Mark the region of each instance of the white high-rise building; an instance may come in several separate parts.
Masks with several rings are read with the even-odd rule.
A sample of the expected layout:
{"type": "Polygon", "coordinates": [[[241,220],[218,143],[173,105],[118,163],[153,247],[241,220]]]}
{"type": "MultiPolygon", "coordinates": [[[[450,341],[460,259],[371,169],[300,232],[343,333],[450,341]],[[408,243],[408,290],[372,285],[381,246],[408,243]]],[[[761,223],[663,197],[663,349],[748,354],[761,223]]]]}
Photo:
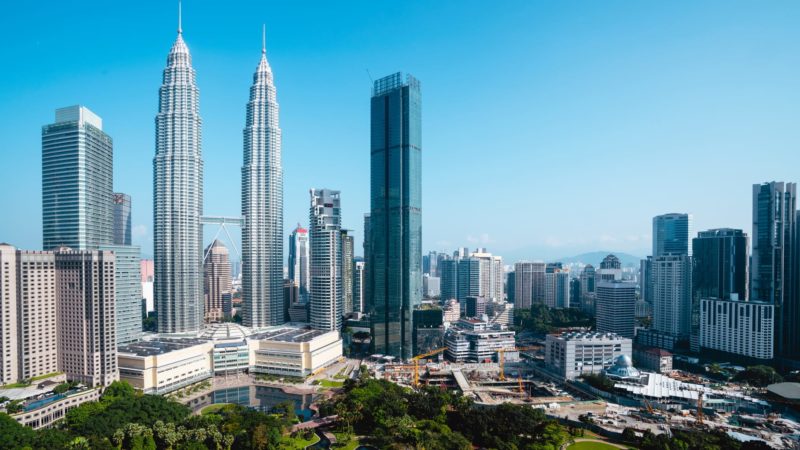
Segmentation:
{"type": "Polygon", "coordinates": [[[542,262],[523,262],[515,263],[515,295],[514,300],[516,309],[526,309],[530,308],[532,303],[542,303],[544,300],[544,284],[546,264],[542,262]]]}
{"type": "Polygon", "coordinates": [[[262,40],[262,55],[253,78],[247,110],[246,125],[244,131],[244,163],[242,169],[242,213],[244,220],[242,239],[242,316],[244,325],[255,328],[282,324],[284,320],[283,279],[283,172],[281,162],[281,130],[279,126],[279,110],[272,71],[266,57],[265,42],[262,40]]]}
{"type": "Polygon", "coordinates": [[[691,258],[686,255],[666,255],[654,257],[652,263],[653,291],[653,322],[652,327],[655,331],[678,337],[689,337],[691,325],[691,258]]]}
{"type": "Polygon", "coordinates": [[[318,330],[340,330],[344,308],[343,301],[341,227],[340,202],[339,191],[324,189],[312,189],[310,192],[311,198],[309,239],[310,243],[310,319],[312,327],[318,330]]]}
{"type": "Polygon", "coordinates": [[[154,160],[154,254],[155,270],[154,291],[159,331],[163,333],[190,333],[198,331],[203,323],[202,236],[201,218],[203,211],[203,162],[201,150],[201,119],[199,113],[199,94],[189,51],[183,39],[179,20],[178,35],[169,53],[159,93],[159,111],[156,117],[156,154],[154,160]]]}
{"type": "Polygon", "coordinates": [[[703,298],[700,302],[700,343],[701,351],[714,350],[751,358],[770,361],[773,357],[775,322],[775,305],[767,302],[712,299],[703,298]]]}
{"type": "Polygon", "coordinates": [[[288,269],[288,277],[299,289],[299,295],[302,303],[308,302],[309,276],[309,253],[308,230],[302,227],[298,224],[290,235],[289,244],[288,269]]]}
{"type": "Polygon", "coordinates": [[[552,308],[570,308],[569,271],[565,269],[554,269],[553,271],[545,273],[545,305],[552,308]]]}

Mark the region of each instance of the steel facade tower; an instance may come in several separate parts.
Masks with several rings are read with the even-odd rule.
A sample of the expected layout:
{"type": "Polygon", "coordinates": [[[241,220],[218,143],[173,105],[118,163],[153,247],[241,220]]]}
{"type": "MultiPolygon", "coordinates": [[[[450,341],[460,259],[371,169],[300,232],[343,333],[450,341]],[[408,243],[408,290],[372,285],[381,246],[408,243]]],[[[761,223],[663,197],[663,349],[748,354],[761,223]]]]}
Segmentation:
{"type": "Polygon", "coordinates": [[[244,154],[242,172],[242,213],[244,220],[242,239],[242,281],[243,325],[259,328],[284,323],[283,266],[283,172],[281,162],[281,130],[279,126],[279,110],[272,71],[266,56],[265,43],[262,39],[262,55],[253,77],[247,109],[246,124],[244,130],[244,154]]]}
{"type": "Polygon", "coordinates": [[[290,234],[289,245],[288,270],[288,277],[299,289],[299,296],[302,303],[307,303],[309,294],[309,243],[308,230],[302,227],[298,224],[297,228],[290,234]]]}
{"type": "Polygon", "coordinates": [[[313,329],[329,331],[341,329],[343,310],[343,298],[341,224],[340,192],[327,189],[312,189],[310,193],[311,201],[309,222],[310,258],[310,319],[313,329]]]}
{"type": "Polygon", "coordinates": [[[155,273],[154,292],[158,321],[158,331],[164,333],[190,333],[199,330],[203,323],[202,236],[201,218],[203,210],[203,163],[201,151],[201,119],[199,115],[199,94],[189,51],[183,39],[179,20],[178,35],[169,53],[159,93],[159,111],[156,117],[156,154],[154,160],[154,255],[155,273]]]}
{"type": "Polygon", "coordinates": [[[422,278],[421,171],[421,94],[419,82],[409,74],[404,81],[400,72],[375,81],[371,103],[371,206],[370,223],[371,255],[367,265],[371,271],[372,295],[371,315],[373,352],[406,358],[413,356],[412,309],[422,301],[422,278]]]}

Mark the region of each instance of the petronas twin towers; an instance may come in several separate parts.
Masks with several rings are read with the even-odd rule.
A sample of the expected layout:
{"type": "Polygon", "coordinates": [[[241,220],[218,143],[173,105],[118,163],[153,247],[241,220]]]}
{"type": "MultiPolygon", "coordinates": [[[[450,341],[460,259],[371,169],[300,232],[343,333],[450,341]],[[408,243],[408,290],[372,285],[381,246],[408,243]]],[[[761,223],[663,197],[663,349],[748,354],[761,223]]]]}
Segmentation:
{"type": "MultiPolygon", "coordinates": [[[[203,184],[203,164],[201,148],[201,119],[199,115],[199,94],[188,48],[183,40],[179,19],[178,36],[169,53],[159,93],[159,111],[156,117],[156,154],[154,160],[154,252],[155,274],[154,290],[159,332],[174,334],[193,333],[201,329],[203,324],[202,246],[203,184]]],[[[283,213],[283,173],[281,163],[281,132],[278,122],[278,107],[272,73],[262,44],[262,56],[253,78],[244,131],[244,154],[242,172],[242,213],[244,220],[242,237],[243,325],[257,328],[283,323],[282,255],[283,213]]]]}

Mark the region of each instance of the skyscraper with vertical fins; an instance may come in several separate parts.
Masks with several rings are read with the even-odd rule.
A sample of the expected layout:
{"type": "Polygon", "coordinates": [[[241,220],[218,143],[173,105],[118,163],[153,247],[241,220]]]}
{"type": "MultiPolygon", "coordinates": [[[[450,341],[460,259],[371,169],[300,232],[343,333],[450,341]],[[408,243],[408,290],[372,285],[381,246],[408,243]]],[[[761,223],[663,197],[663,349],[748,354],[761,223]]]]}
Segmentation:
{"type": "Polygon", "coordinates": [[[262,40],[262,55],[253,78],[247,110],[244,132],[244,152],[242,172],[242,213],[244,220],[242,239],[242,275],[243,325],[256,328],[285,323],[283,303],[283,175],[281,163],[281,131],[279,127],[279,112],[272,72],[266,56],[265,46],[262,40]]]}
{"type": "Polygon", "coordinates": [[[203,208],[203,163],[201,151],[201,119],[199,115],[199,94],[189,51],[183,39],[179,18],[178,35],[169,53],[159,93],[159,109],[156,119],[156,154],[154,160],[154,260],[155,269],[154,292],[158,321],[158,331],[164,333],[191,333],[199,330],[203,323],[202,236],[201,219],[203,208]]]}

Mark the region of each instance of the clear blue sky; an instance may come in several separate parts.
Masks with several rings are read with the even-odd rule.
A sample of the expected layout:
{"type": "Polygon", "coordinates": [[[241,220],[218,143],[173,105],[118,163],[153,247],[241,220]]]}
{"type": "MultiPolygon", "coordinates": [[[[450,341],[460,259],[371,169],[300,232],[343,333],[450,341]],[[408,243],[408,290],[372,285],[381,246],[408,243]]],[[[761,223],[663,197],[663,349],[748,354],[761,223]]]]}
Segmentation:
{"type": "MultiPolygon", "coordinates": [[[[276,78],[283,133],[286,234],[296,222],[307,223],[309,187],[341,189],[345,227],[356,229],[359,254],[363,215],[369,209],[369,73],[375,78],[400,70],[414,74],[423,84],[423,218],[424,250],[483,245],[508,259],[552,258],[601,249],[645,255],[650,250],[651,216],[667,212],[693,212],[696,229],[727,226],[751,230],[751,183],[772,180],[800,181],[800,2],[485,1],[321,2],[186,0],[183,5],[184,36],[192,54],[201,95],[206,214],[238,215],[242,136],[249,85],[260,55],[261,24],[266,22],[268,56],[276,78]]],[[[115,189],[133,195],[135,242],[152,254],[152,165],[157,94],[167,53],[176,35],[176,4],[168,1],[106,2],[49,2],[9,2],[0,16],[0,239],[26,249],[41,248],[40,126],[52,122],[54,108],[80,103],[100,114],[115,146],[115,189]]]]}

